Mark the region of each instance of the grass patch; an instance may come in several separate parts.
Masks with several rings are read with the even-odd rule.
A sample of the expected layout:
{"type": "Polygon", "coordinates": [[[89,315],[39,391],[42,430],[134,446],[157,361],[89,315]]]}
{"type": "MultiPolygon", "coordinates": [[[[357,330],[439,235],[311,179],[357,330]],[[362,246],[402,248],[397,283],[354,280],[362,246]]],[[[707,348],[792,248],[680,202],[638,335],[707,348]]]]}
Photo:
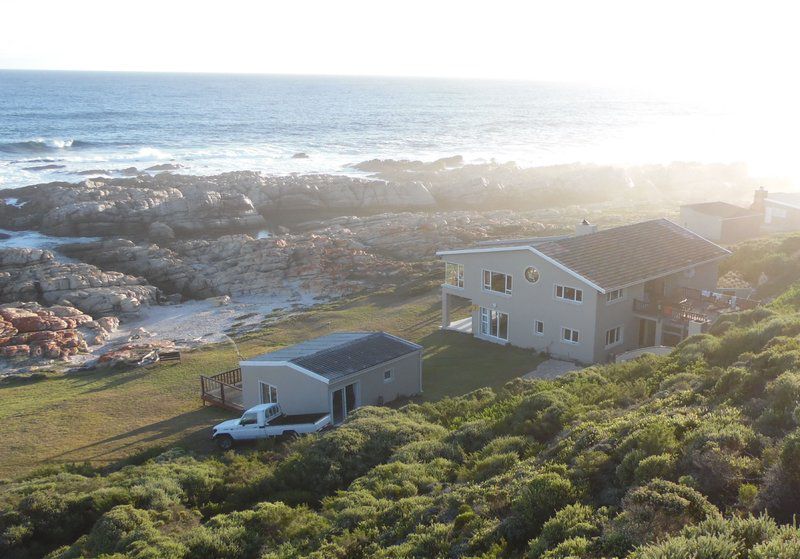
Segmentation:
{"type": "MultiPolygon", "coordinates": [[[[0,477],[15,477],[38,467],[57,464],[86,462],[96,467],[118,464],[152,449],[178,445],[199,452],[214,451],[208,438],[210,426],[233,415],[229,412],[201,405],[198,375],[216,373],[236,366],[235,352],[231,344],[220,344],[185,353],[181,363],[118,371],[93,371],[77,374],[50,376],[40,382],[0,384],[0,420],[4,427],[4,443],[0,463],[0,477]]],[[[459,395],[484,386],[501,386],[510,379],[533,369],[542,360],[532,352],[480,341],[466,335],[439,331],[441,306],[438,291],[429,290],[423,294],[409,297],[407,293],[388,291],[366,294],[322,305],[312,310],[300,312],[236,340],[242,355],[248,357],[338,330],[384,330],[422,344],[425,348],[423,387],[425,399],[436,399],[449,395],[459,395]]]]}

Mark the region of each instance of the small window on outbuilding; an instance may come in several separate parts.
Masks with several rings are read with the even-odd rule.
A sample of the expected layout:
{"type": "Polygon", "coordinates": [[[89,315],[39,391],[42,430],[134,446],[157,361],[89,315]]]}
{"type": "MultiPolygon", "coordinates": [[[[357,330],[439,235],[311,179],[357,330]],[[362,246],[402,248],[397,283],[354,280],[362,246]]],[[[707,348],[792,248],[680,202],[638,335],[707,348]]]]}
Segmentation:
{"type": "Polygon", "coordinates": [[[261,404],[278,403],[278,392],[276,387],[271,385],[267,383],[262,382],[260,383],[261,389],[261,404]]]}
{"type": "Polygon", "coordinates": [[[387,383],[392,382],[394,378],[393,371],[391,370],[385,370],[383,374],[383,379],[385,383],[387,383]]]}

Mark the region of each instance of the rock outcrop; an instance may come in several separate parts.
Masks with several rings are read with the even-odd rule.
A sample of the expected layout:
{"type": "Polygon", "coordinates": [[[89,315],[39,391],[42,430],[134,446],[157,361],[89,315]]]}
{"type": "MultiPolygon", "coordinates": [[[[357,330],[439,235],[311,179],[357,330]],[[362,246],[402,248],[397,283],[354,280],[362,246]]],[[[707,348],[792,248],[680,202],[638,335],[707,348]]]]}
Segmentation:
{"type": "Polygon", "coordinates": [[[104,269],[113,269],[140,274],[167,292],[179,293],[192,298],[204,298],[221,295],[235,296],[256,294],[288,297],[306,296],[323,297],[342,296],[383,282],[409,271],[408,264],[376,255],[354,240],[327,235],[307,234],[256,239],[246,235],[232,235],[213,240],[176,241],[167,248],[156,245],[139,245],[127,240],[113,240],[60,246],[63,252],[73,257],[88,261],[104,269]]]}
{"type": "Polygon", "coordinates": [[[128,313],[136,312],[144,305],[156,304],[159,290],[146,282],[143,278],[112,271],[105,272],[90,264],[59,262],[52,252],[47,250],[26,248],[0,248],[0,303],[19,301],[38,302],[47,305],[69,305],[93,315],[128,313]]]}
{"type": "Polygon", "coordinates": [[[320,175],[263,176],[253,172],[233,172],[211,177],[197,177],[161,173],[154,176],[141,175],[131,179],[119,178],[94,178],[77,184],[55,183],[32,186],[14,190],[14,196],[24,204],[20,207],[5,205],[0,206],[0,218],[13,229],[35,229],[52,235],[69,236],[104,236],[125,235],[139,238],[166,231],[160,224],[166,225],[179,237],[203,236],[219,232],[253,231],[267,226],[263,215],[274,216],[286,212],[324,212],[348,210],[376,211],[380,209],[433,207],[435,200],[424,185],[413,181],[402,184],[340,176],[320,175]]]}
{"type": "Polygon", "coordinates": [[[35,303],[19,303],[15,304],[0,306],[0,357],[26,357],[56,359],[67,359],[75,354],[88,352],[89,346],[104,343],[119,324],[118,320],[109,318],[96,321],[90,316],[73,307],[60,305],[45,307],[35,303]]]}
{"type": "Polygon", "coordinates": [[[27,187],[14,191],[20,200],[27,202],[23,207],[0,207],[0,215],[13,228],[36,229],[48,234],[63,236],[103,236],[118,235],[145,236],[152,225],[160,222],[169,226],[176,234],[189,236],[219,232],[255,229],[267,225],[262,216],[256,212],[251,201],[243,194],[229,191],[222,193],[213,189],[213,185],[187,185],[182,189],[167,186],[148,176],[131,179],[92,179],[77,184],[57,183],[27,187]]]}
{"type": "Polygon", "coordinates": [[[265,175],[246,171],[203,177],[168,173],[140,174],[131,178],[93,178],[76,184],[53,183],[0,192],[19,201],[14,205],[0,203],[0,220],[12,229],[34,229],[57,235],[124,236],[162,240],[169,237],[167,226],[177,238],[197,237],[236,232],[253,232],[266,226],[265,219],[281,222],[294,221],[295,215],[327,217],[353,212],[360,215],[404,211],[513,209],[519,211],[578,204],[632,201],[675,204],[675,200],[694,201],[710,193],[735,199],[754,186],[743,165],[710,165],[687,163],[627,167],[604,165],[574,164],[544,167],[522,168],[513,163],[465,164],[459,156],[430,162],[374,160],[354,165],[361,171],[376,173],[370,178],[320,174],[265,175]]]}

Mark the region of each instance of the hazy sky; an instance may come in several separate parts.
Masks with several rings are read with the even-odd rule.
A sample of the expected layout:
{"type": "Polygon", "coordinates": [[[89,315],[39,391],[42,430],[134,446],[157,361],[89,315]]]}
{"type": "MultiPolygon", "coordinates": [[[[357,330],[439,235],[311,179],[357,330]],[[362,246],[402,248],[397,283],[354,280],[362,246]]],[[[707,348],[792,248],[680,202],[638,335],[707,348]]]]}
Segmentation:
{"type": "Polygon", "coordinates": [[[506,1],[374,0],[186,1],[4,0],[0,5],[0,68],[21,68],[383,75],[502,78],[615,83],[670,82],[685,85],[715,83],[788,83],[795,79],[799,48],[794,15],[785,2],[649,1],[506,1]]]}

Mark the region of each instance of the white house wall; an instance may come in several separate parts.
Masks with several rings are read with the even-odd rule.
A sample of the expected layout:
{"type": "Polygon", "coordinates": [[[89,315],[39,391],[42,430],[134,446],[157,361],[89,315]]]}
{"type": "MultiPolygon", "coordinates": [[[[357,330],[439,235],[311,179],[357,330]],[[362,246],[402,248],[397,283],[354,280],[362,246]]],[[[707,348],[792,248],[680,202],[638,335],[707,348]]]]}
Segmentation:
{"type": "Polygon", "coordinates": [[[322,381],[311,377],[297,370],[284,365],[271,366],[263,365],[242,365],[243,401],[245,409],[261,403],[261,396],[259,382],[265,382],[277,388],[278,392],[278,401],[286,414],[326,413],[329,411],[328,396],[328,384],[322,381]]]}
{"type": "Polygon", "coordinates": [[[723,232],[723,218],[699,212],[692,208],[688,207],[682,207],[680,211],[680,225],[701,236],[711,241],[718,242],[722,240],[723,232]]]}
{"type": "MultiPolygon", "coordinates": [[[[464,265],[464,288],[443,287],[444,291],[470,299],[474,306],[494,309],[509,314],[509,343],[515,346],[545,351],[554,356],[584,362],[593,362],[594,356],[595,324],[598,294],[596,290],[533,252],[525,250],[521,251],[470,253],[443,255],[441,260],[464,265]],[[484,269],[512,275],[512,295],[508,295],[482,290],[482,274],[484,269]],[[555,299],[554,288],[556,284],[583,289],[583,303],[579,304],[555,299]],[[561,327],[579,330],[581,339],[579,344],[569,344],[561,341],[561,327]],[[526,280],[523,273],[528,266],[535,266],[540,274],[539,282],[532,284],[526,280]],[[544,321],[545,331],[543,336],[534,336],[534,320],[544,321]]],[[[476,337],[498,342],[495,338],[481,336],[479,311],[475,308],[473,312],[473,332],[476,337]]]]}

